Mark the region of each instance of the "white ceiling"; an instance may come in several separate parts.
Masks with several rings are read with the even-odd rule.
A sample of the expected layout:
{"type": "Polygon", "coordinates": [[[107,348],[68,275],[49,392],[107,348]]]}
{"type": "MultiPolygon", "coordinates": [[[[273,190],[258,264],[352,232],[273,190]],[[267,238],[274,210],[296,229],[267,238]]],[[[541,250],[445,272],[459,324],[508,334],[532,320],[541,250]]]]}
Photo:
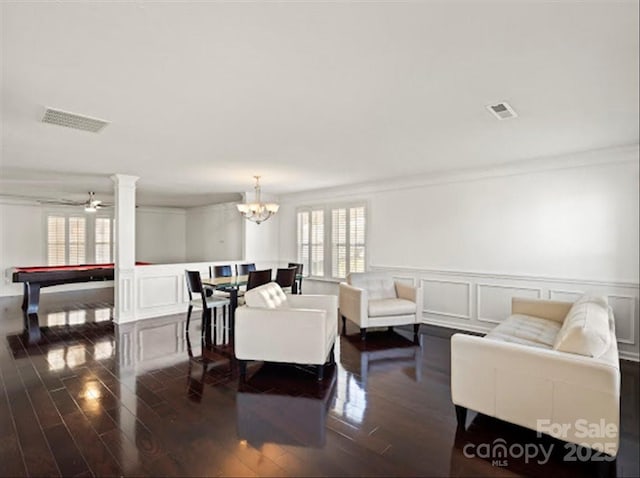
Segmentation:
{"type": "Polygon", "coordinates": [[[2,145],[0,193],[83,197],[89,189],[107,194],[112,188],[109,176],[114,173],[137,174],[141,204],[188,206],[224,201],[252,188],[254,174],[262,174],[263,192],[276,194],[453,169],[475,167],[550,155],[639,143],[639,87],[638,2],[441,2],[381,3],[298,2],[294,3],[6,2],[2,3],[2,145]],[[45,106],[105,119],[112,123],[97,134],[40,123],[45,106]],[[484,106],[506,100],[518,111],[520,118],[498,122],[484,106]]]}

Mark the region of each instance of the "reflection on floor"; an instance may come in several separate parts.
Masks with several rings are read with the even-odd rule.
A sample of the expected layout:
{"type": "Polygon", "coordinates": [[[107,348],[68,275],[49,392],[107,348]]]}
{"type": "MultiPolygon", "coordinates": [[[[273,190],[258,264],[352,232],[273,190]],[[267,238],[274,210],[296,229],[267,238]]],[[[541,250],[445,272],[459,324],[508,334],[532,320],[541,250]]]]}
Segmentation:
{"type": "MultiPolygon", "coordinates": [[[[219,327],[215,345],[202,344],[199,320],[193,321],[187,334],[184,314],[115,326],[104,317],[112,302],[110,291],[50,294],[40,315],[47,319],[40,343],[28,345],[21,333],[22,321],[19,299],[0,299],[0,331],[6,339],[0,350],[0,384],[4,392],[0,397],[0,476],[49,475],[256,476],[362,475],[413,476],[585,476],[597,471],[591,463],[565,462],[561,443],[482,415],[471,416],[467,432],[457,430],[449,389],[449,330],[425,327],[419,344],[412,343],[412,330],[372,331],[362,343],[355,328],[336,343],[336,365],[329,368],[320,384],[311,370],[301,366],[251,363],[246,381],[240,382],[228,335],[219,327]],[[518,456],[496,461],[480,450],[498,446],[529,446],[555,446],[548,463],[541,464],[518,456]]],[[[622,390],[622,438],[619,458],[614,466],[620,476],[638,476],[638,425],[639,373],[637,364],[624,363],[622,390]]]]}
{"type": "Polygon", "coordinates": [[[266,443],[301,446],[320,447],[325,446],[326,420],[327,414],[335,396],[336,388],[336,377],[335,366],[330,366],[325,372],[325,379],[321,382],[317,382],[313,372],[305,368],[278,364],[265,364],[252,374],[249,379],[239,384],[236,402],[238,438],[259,449],[266,443]]]}

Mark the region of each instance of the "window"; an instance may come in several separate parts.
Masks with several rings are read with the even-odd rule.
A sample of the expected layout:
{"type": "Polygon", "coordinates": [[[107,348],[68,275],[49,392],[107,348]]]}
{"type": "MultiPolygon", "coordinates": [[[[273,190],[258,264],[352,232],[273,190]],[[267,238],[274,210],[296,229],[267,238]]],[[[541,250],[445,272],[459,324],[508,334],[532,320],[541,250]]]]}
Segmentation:
{"type": "Polygon", "coordinates": [[[86,221],[84,217],[69,217],[68,220],[69,239],[68,246],[68,264],[81,264],[85,263],[86,243],[86,229],[85,227],[86,221]]]}
{"type": "Polygon", "coordinates": [[[365,214],[365,209],[363,206],[349,208],[349,272],[365,272],[365,227],[366,223],[365,214]]]}
{"type": "Polygon", "coordinates": [[[112,245],[111,225],[112,221],[110,218],[102,217],[97,217],[95,220],[95,263],[111,263],[112,261],[111,255],[112,245]]]}
{"type": "Polygon", "coordinates": [[[113,218],[90,215],[82,216],[61,212],[53,212],[46,215],[46,248],[47,262],[49,266],[64,265],[71,265],[89,263],[112,263],[113,235],[113,218]]]}
{"type": "Polygon", "coordinates": [[[310,271],[309,266],[309,255],[310,251],[309,238],[310,240],[309,231],[310,223],[309,218],[310,214],[308,210],[302,212],[298,212],[297,217],[297,237],[298,259],[298,263],[303,264],[303,271],[308,272],[310,271]]]}
{"type": "Polygon", "coordinates": [[[75,216],[53,215],[47,216],[47,264],[52,266],[56,265],[79,264],[85,263],[86,249],[86,221],[84,217],[75,216]]]}
{"type": "Polygon", "coordinates": [[[304,208],[297,212],[297,235],[298,261],[305,265],[305,270],[309,271],[311,276],[339,278],[345,278],[350,272],[364,272],[366,265],[366,206],[362,204],[332,205],[324,207],[304,208]]]}
{"type": "Polygon", "coordinates": [[[47,262],[49,266],[64,265],[66,264],[66,217],[62,216],[49,216],[47,219],[47,262]]]}
{"type": "Polygon", "coordinates": [[[332,209],[331,214],[331,219],[332,239],[331,243],[332,251],[332,265],[331,269],[333,277],[346,277],[347,236],[346,231],[347,224],[346,217],[346,208],[341,208],[339,209],[332,209]]]}
{"type": "Polygon", "coordinates": [[[312,211],[311,234],[311,275],[318,276],[324,275],[324,211],[312,211]]]}
{"type": "Polygon", "coordinates": [[[303,264],[303,270],[308,272],[311,276],[322,276],[324,273],[324,210],[309,210],[298,212],[297,240],[298,248],[298,262],[303,264]]]}

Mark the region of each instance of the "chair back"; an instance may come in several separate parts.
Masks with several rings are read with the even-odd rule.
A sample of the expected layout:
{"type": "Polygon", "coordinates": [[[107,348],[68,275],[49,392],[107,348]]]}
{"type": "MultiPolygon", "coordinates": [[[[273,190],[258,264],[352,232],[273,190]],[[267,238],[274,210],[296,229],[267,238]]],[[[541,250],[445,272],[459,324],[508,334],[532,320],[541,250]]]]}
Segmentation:
{"type": "Polygon", "coordinates": [[[252,271],[256,271],[256,268],[255,263],[250,263],[246,264],[236,264],[236,275],[238,276],[242,276],[247,275],[252,271]]]}
{"type": "Polygon", "coordinates": [[[266,270],[255,271],[249,271],[248,274],[247,290],[254,288],[267,283],[271,282],[272,272],[270,268],[266,270]]]}
{"type": "Polygon", "coordinates": [[[296,275],[303,275],[303,270],[304,264],[300,263],[295,263],[289,262],[288,265],[288,267],[296,267],[296,275]]]}
{"type": "Polygon", "coordinates": [[[386,272],[366,272],[364,273],[352,273],[347,276],[347,283],[355,287],[362,289],[367,290],[369,299],[381,299],[396,298],[395,282],[392,276],[386,272]]]}
{"type": "Polygon", "coordinates": [[[218,265],[216,266],[209,266],[210,278],[229,277],[233,277],[233,271],[231,265],[218,265]]]}
{"type": "Polygon", "coordinates": [[[286,268],[278,268],[275,281],[281,288],[292,287],[296,279],[297,267],[293,266],[286,268]]]}
{"type": "Polygon", "coordinates": [[[185,275],[189,297],[189,301],[193,300],[193,294],[200,294],[203,302],[203,305],[206,309],[206,302],[204,290],[201,279],[200,272],[198,271],[192,271],[186,270],[185,275]]]}

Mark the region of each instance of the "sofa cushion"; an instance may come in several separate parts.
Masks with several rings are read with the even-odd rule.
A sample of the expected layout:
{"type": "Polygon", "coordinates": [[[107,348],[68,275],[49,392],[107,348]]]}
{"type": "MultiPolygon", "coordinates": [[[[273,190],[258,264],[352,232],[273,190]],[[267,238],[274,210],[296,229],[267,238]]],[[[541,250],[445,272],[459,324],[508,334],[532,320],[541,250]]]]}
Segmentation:
{"type": "Polygon", "coordinates": [[[353,286],[367,291],[369,299],[388,299],[397,297],[395,287],[395,283],[393,279],[389,274],[385,273],[368,272],[366,273],[351,273],[347,278],[347,282],[353,286]]]}
{"type": "Polygon", "coordinates": [[[580,298],[571,308],[565,319],[554,344],[554,349],[559,351],[573,353],[597,358],[603,355],[611,345],[611,336],[609,316],[609,311],[602,299],[580,298]]]}
{"type": "Polygon", "coordinates": [[[278,284],[274,282],[271,282],[247,291],[244,296],[246,306],[250,307],[276,309],[277,308],[284,308],[288,307],[286,295],[278,284]]]}
{"type": "Polygon", "coordinates": [[[518,314],[515,314],[510,316],[501,323],[486,335],[487,338],[549,349],[553,347],[557,335],[561,327],[561,324],[553,320],[518,314]]]}
{"type": "Polygon", "coordinates": [[[384,298],[386,299],[369,300],[368,307],[368,313],[369,317],[377,317],[390,316],[414,314],[416,313],[416,303],[405,299],[391,298],[384,298]]]}

